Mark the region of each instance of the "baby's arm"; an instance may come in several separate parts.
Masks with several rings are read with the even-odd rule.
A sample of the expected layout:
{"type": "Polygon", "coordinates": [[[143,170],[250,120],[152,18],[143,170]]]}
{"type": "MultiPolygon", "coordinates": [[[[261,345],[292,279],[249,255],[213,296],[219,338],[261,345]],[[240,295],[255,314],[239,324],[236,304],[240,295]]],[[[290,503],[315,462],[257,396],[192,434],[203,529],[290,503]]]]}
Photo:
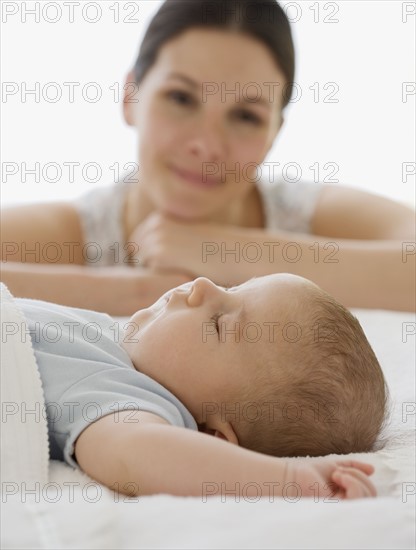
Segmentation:
{"type": "Polygon", "coordinates": [[[116,491],[130,496],[162,493],[180,496],[202,496],[221,495],[249,497],[270,496],[306,496],[342,498],[355,498],[376,495],[374,487],[366,474],[372,473],[372,467],[349,461],[337,461],[351,467],[343,478],[336,477],[337,462],[322,458],[307,461],[276,458],[245,449],[209,435],[171,425],[157,415],[142,411],[123,411],[102,417],[84,430],[76,441],[75,450],[76,458],[81,468],[93,478],[116,491]]]}

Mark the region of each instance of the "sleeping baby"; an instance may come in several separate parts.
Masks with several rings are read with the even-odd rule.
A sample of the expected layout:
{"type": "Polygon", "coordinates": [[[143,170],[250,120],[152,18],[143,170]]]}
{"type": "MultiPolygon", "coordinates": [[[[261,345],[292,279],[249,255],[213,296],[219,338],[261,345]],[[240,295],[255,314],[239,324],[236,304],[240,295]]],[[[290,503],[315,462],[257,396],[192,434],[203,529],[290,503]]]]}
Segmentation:
{"type": "Polygon", "coordinates": [[[228,493],[261,496],[354,498],[377,495],[369,476],[374,470],[371,465],[341,457],[330,459],[322,456],[376,451],[378,437],[385,423],[388,393],[382,370],[356,317],[311,281],[295,275],[280,273],[252,279],[239,286],[224,289],[203,276],[169,291],[150,307],[137,311],[127,323],[120,324],[106,314],[29,299],[16,299],[26,318],[42,382],[46,405],[51,459],[62,460],[109,487],[129,496],[162,493],[187,496],[228,493]]]}

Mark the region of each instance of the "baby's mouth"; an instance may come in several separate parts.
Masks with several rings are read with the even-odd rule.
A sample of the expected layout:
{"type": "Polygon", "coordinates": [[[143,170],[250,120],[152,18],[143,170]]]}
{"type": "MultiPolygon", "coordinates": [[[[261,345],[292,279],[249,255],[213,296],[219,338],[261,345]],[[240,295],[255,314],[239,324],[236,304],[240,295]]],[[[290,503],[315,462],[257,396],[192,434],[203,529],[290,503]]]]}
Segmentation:
{"type": "Polygon", "coordinates": [[[163,310],[166,306],[170,299],[170,297],[171,293],[164,295],[157,300],[152,307],[156,306],[155,307],[156,311],[159,312],[163,310]]]}

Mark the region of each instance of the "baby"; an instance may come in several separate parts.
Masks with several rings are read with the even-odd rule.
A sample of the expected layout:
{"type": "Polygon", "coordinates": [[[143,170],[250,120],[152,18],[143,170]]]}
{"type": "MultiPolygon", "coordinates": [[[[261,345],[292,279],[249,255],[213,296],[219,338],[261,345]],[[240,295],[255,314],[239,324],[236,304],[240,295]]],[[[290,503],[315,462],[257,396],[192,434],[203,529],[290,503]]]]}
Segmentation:
{"type": "Polygon", "coordinates": [[[27,321],[43,385],[47,410],[51,458],[65,461],[105,485],[130,496],[163,493],[188,496],[220,494],[231,489],[241,495],[268,496],[334,496],[347,499],[377,494],[368,477],[374,467],[357,461],[316,458],[290,460],[278,457],[319,457],[323,455],[373,451],[386,417],[388,393],[382,370],[356,318],[311,281],[291,274],[275,274],[252,279],[237,287],[223,289],[202,276],[164,294],[155,304],[134,314],[122,330],[109,315],[34,300],[17,299],[27,321]]]}

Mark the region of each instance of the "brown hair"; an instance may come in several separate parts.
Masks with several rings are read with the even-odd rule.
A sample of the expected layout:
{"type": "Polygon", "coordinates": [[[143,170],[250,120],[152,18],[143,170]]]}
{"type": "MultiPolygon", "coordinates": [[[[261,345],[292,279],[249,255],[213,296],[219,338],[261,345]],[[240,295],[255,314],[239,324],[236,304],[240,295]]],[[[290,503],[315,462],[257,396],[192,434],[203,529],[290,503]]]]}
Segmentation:
{"type": "Polygon", "coordinates": [[[295,55],[290,25],[285,13],[275,0],[166,0],[153,18],[146,32],[140,47],[139,54],[133,70],[136,83],[139,84],[156,60],[159,50],[165,43],[186,30],[196,27],[203,28],[214,28],[247,34],[257,39],[267,46],[272,54],[277,65],[285,75],[287,83],[283,91],[283,109],[289,102],[292,94],[295,69],[295,55]]]}
{"type": "Polygon", "coordinates": [[[237,435],[240,446],[262,453],[279,457],[306,456],[321,456],[329,454],[344,454],[375,451],[383,447],[384,443],[379,437],[385,426],[390,413],[388,388],[380,365],[356,317],[327,293],[320,289],[313,296],[309,306],[314,313],[302,327],[302,336],[296,343],[286,342],[284,355],[269,365],[265,365],[252,369],[253,377],[250,384],[239,399],[240,415],[237,422],[229,419],[237,435]]]}

